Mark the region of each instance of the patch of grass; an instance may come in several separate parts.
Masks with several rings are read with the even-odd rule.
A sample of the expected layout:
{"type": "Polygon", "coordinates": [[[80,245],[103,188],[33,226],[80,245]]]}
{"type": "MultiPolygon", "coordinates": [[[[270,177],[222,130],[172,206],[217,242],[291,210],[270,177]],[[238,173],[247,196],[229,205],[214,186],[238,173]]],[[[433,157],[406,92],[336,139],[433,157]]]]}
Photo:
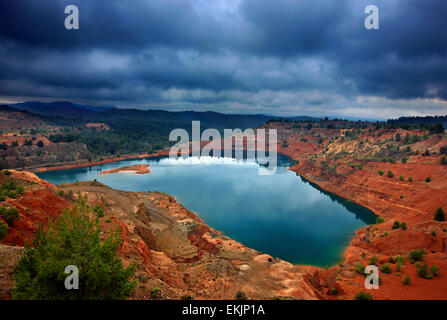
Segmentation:
{"type": "Polygon", "coordinates": [[[379,224],[384,222],[385,221],[383,217],[379,216],[376,218],[376,224],[379,224]]]}
{"type": "Polygon", "coordinates": [[[405,285],[409,285],[411,282],[411,280],[409,276],[407,275],[405,275],[402,281],[403,284],[405,285]]]}

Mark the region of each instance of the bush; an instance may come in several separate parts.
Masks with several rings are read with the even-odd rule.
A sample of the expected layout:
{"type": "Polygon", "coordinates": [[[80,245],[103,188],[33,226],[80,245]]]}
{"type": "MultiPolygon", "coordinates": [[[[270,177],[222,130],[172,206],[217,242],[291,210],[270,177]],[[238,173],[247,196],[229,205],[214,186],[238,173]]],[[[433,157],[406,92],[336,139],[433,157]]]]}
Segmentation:
{"type": "Polygon", "coordinates": [[[398,263],[405,264],[405,259],[406,261],[405,257],[400,256],[396,256],[395,259],[397,264],[398,263]]]}
{"type": "Polygon", "coordinates": [[[403,284],[405,285],[409,285],[411,282],[411,280],[409,276],[407,275],[405,275],[402,281],[403,284]]]}
{"type": "Polygon", "coordinates": [[[410,176],[408,179],[409,182],[413,182],[413,178],[410,176]]]}
{"type": "Polygon", "coordinates": [[[384,171],[380,169],[379,168],[378,173],[381,177],[384,173],[384,171]]]}
{"type": "Polygon", "coordinates": [[[402,267],[402,263],[401,262],[397,262],[396,265],[396,272],[400,272],[402,267]]]}
{"type": "Polygon", "coordinates": [[[401,175],[400,174],[399,179],[400,181],[404,181],[404,177],[401,175]]]}
{"type": "Polygon", "coordinates": [[[395,221],[392,227],[392,230],[399,229],[401,225],[400,224],[398,221],[395,221]]]}
{"type": "Polygon", "coordinates": [[[376,218],[376,224],[379,224],[384,222],[385,221],[383,217],[379,216],[376,218]]]}
{"type": "Polygon", "coordinates": [[[422,249],[417,249],[412,251],[411,251],[409,256],[411,264],[417,261],[422,261],[424,253],[424,250],[422,249]]]}
{"type": "Polygon", "coordinates": [[[432,276],[428,271],[428,266],[426,262],[424,262],[424,264],[418,266],[417,269],[417,275],[422,278],[431,279],[432,277],[432,276]]]}
{"type": "Polygon", "coordinates": [[[431,178],[429,177],[428,176],[425,180],[426,184],[427,183],[431,182],[431,178]]]}
{"type": "Polygon", "coordinates": [[[400,226],[402,230],[406,230],[407,228],[407,226],[405,222],[402,222],[400,226]]]}
{"type": "Polygon", "coordinates": [[[363,265],[359,263],[359,264],[356,265],[354,271],[358,273],[359,274],[364,275],[365,267],[364,265],[363,267],[363,265]]]}
{"type": "Polygon", "coordinates": [[[447,165],[447,157],[446,156],[442,156],[440,160],[440,164],[443,165],[447,165]]]}
{"type": "Polygon", "coordinates": [[[235,299],[238,300],[247,300],[247,296],[246,296],[245,292],[241,291],[238,291],[235,296],[235,299]]]}
{"type": "Polygon", "coordinates": [[[151,297],[152,299],[156,299],[159,295],[161,291],[161,289],[157,288],[153,288],[151,291],[151,297]]]}
{"type": "Polygon", "coordinates": [[[65,209],[55,223],[50,222],[46,228],[41,225],[36,233],[33,243],[33,247],[26,245],[24,254],[17,264],[15,271],[15,286],[12,296],[17,299],[73,300],[78,299],[102,299],[109,300],[124,299],[132,293],[137,283],[128,279],[135,273],[135,266],[124,268],[121,260],[115,253],[121,242],[119,230],[114,231],[101,243],[101,232],[99,228],[99,219],[93,217],[86,203],[86,199],[80,197],[71,211],[65,209]],[[70,265],[76,265],[79,271],[79,290],[66,290],[64,283],[66,277],[65,268],[70,265]]]}
{"type": "Polygon", "coordinates": [[[361,291],[355,295],[355,300],[372,300],[372,296],[370,294],[363,291],[361,291]]]}
{"type": "Polygon", "coordinates": [[[1,220],[0,221],[0,240],[4,239],[7,235],[7,230],[8,228],[6,224],[1,220]]]}
{"type": "Polygon", "coordinates": [[[376,256],[374,256],[370,258],[370,265],[375,265],[377,261],[377,260],[376,256]]]}
{"type": "Polygon", "coordinates": [[[64,191],[62,190],[60,190],[59,193],[60,196],[63,196],[64,195],[64,191]]]}
{"type": "Polygon", "coordinates": [[[95,205],[94,209],[93,207],[93,212],[95,212],[98,218],[99,217],[104,217],[104,213],[103,208],[99,205],[95,205]]]}
{"type": "Polygon", "coordinates": [[[2,217],[6,222],[9,226],[12,226],[14,222],[15,221],[19,219],[19,215],[17,209],[13,207],[6,209],[4,206],[0,207],[0,217],[2,217]]]}
{"type": "Polygon", "coordinates": [[[387,172],[387,176],[390,178],[393,178],[394,176],[393,172],[390,170],[387,172]]]}
{"type": "Polygon", "coordinates": [[[431,274],[436,277],[439,277],[440,275],[440,270],[438,266],[436,265],[432,265],[430,269],[431,274]]]}
{"type": "Polygon", "coordinates": [[[44,144],[42,140],[39,140],[36,145],[37,146],[40,148],[44,147],[44,144]]]}
{"type": "Polygon", "coordinates": [[[381,272],[388,274],[390,274],[392,272],[391,267],[387,264],[386,263],[382,265],[381,268],[381,272]]]}
{"type": "Polygon", "coordinates": [[[445,214],[442,208],[443,207],[439,207],[436,211],[434,216],[434,220],[437,221],[444,221],[445,219],[445,214]]]}
{"type": "Polygon", "coordinates": [[[338,293],[337,289],[332,287],[330,290],[331,295],[337,295],[338,293]]]}

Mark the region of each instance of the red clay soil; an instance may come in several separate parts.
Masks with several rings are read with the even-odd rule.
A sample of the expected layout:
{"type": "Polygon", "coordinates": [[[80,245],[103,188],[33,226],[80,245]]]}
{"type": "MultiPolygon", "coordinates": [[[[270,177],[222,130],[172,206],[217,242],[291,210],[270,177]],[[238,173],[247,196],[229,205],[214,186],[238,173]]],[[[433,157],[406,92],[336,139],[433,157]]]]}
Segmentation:
{"type": "Polygon", "coordinates": [[[100,172],[100,175],[117,173],[122,172],[132,172],[136,174],[146,174],[152,172],[147,168],[151,165],[147,164],[138,164],[136,165],[126,166],[103,171],[100,172]]]}
{"type": "MultiPolygon", "coordinates": [[[[355,141],[338,142],[328,143],[328,137],[341,134],[339,130],[315,129],[314,136],[294,135],[280,123],[274,123],[281,139],[278,143],[278,150],[300,162],[290,168],[302,177],[327,191],[371,209],[375,214],[384,218],[386,222],[359,229],[345,252],[344,257],[339,266],[332,267],[319,273],[320,278],[326,280],[326,285],[341,288],[343,293],[332,298],[342,298],[353,299],[356,293],[362,290],[367,291],[376,299],[447,299],[447,222],[434,221],[434,213],[440,206],[447,213],[447,166],[440,164],[439,148],[447,144],[446,137],[435,136],[412,145],[413,150],[421,153],[428,148],[433,155],[424,157],[415,155],[409,157],[406,163],[395,163],[364,161],[361,170],[346,164],[365,155],[358,151],[360,141],[375,140],[370,137],[361,136],[355,141]],[[363,283],[365,278],[352,271],[356,264],[370,265],[369,259],[375,255],[380,265],[388,262],[389,257],[399,255],[407,257],[410,251],[421,248],[425,250],[424,260],[430,265],[437,265],[441,271],[441,275],[430,280],[419,278],[416,272],[416,267],[407,261],[400,272],[396,272],[395,265],[391,264],[393,272],[389,274],[381,273],[382,284],[379,290],[365,290],[363,283]],[[335,160],[330,160],[323,151],[325,146],[337,152],[345,152],[344,156],[335,160]],[[407,229],[392,230],[392,226],[395,221],[406,222],[407,229]],[[412,283],[408,286],[402,284],[403,275],[409,275],[412,283]],[[320,145],[314,141],[319,133],[324,142],[320,145]],[[393,172],[393,177],[386,176],[389,170],[393,172]],[[385,171],[382,176],[378,174],[379,169],[385,171]],[[431,182],[424,181],[430,176],[431,182]],[[335,170],[328,170],[334,165],[335,170]],[[409,176],[414,181],[408,182],[409,176]]],[[[381,140],[393,137],[398,131],[392,130],[381,135],[381,140]]],[[[402,137],[406,134],[403,130],[399,130],[402,137]]],[[[423,132],[415,131],[421,137],[423,132]]]]}

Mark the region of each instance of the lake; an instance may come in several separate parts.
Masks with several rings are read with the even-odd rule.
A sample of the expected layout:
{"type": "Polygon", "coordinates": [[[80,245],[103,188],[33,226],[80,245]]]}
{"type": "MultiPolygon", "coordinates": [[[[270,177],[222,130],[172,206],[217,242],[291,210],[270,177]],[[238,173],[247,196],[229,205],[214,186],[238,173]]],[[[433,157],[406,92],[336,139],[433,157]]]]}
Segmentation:
{"type": "Polygon", "coordinates": [[[278,169],[274,175],[258,175],[259,165],[253,161],[238,161],[232,158],[189,158],[185,159],[151,158],[140,160],[129,160],[84,168],[43,172],[37,175],[53,184],[97,180],[115,189],[131,191],[160,191],[175,196],[180,203],[200,216],[205,223],[249,247],[293,263],[320,266],[332,265],[338,262],[357,229],[375,222],[376,217],[370,210],[322,190],[304,180],[288,169],[290,159],[279,154],[278,159],[278,169]],[[126,172],[104,175],[98,175],[103,170],[134,164],[150,164],[151,173],[142,175],[126,172]]]}

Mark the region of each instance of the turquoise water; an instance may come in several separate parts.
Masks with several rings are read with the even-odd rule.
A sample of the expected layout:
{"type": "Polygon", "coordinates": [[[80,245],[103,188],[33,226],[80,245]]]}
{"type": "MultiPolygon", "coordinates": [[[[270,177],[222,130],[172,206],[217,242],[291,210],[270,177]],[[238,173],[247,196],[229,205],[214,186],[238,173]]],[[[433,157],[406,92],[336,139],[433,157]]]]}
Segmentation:
{"type": "Polygon", "coordinates": [[[293,172],[288,170],[288,158],[279,156],[279,167],[274,175],[258,175],[259,164],[252,162],[240,162],[230,158],[192,158],[176,160],[165,158],[153,158],[141,160],[125,161],[84,168],[38,173],[41,178],[55,184],[96,179],[112,188],[130,191],[160,191],[173,195],[187,208],[197,213],[207,224],[249,247],[293,263],[323,266],[334,264],[341,258],[342,253],[357,229],[375,222],[375,215],[367,209],[323,191],[303,180],[293,172]],[[125,172],[107,175],[99,175],[100,171],[132,164],[150,164],[151,173],[142,175],[125,172]]]}

